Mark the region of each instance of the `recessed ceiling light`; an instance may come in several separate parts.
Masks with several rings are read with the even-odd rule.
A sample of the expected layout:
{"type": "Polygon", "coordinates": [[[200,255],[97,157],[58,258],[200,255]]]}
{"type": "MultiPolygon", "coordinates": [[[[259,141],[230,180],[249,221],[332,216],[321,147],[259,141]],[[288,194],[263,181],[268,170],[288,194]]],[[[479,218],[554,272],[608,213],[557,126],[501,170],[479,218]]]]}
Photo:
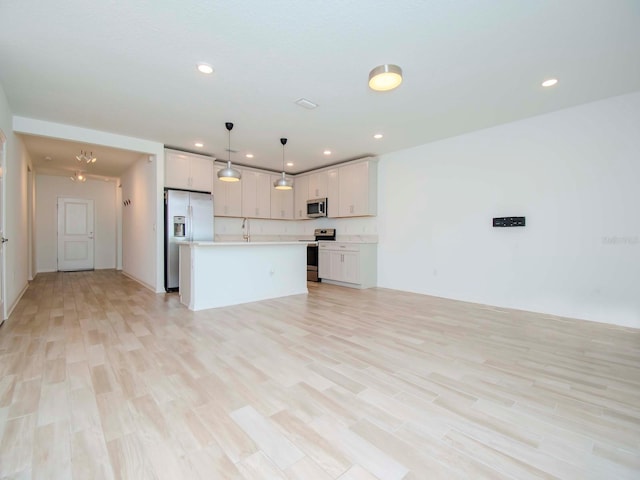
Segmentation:
{"type": "Polygon", "coordinates": [[[383,134],[379,133],[373,135],[373,138],[378,139],[379,139],[383,138],[383,134]]]}
{"type": "Polygon", "coordinates": [[[244,156],[246,156],[246,158],[254,158],[254,155],[250,153],[248,153],[244,156]]]}
{"type": "Polygon", "coordinates": [[[323,154],[326,155],[330,155],[333,153],[329,150],[324,150],[323,154]]]}
{"type": "Polygon", "coordinates": [[[203,143],[198,142],[194,144],[196,146],[194,147],[202,148],[204,146],[203,143]]]}
{"type": "Polygon", "coordinates": [[[197,67],[198,71],[199,71],[204,74],[209,74],[213,73],[213,69],[211,65],[204,63],[198,63],[197,67]]]}
{"type": "Polygon", "coordinates": [[[554,78],[551,78],[544,81],[543,81],[541,85],[544,87],[550,87],[555,85],[558,83],[558,79],[554,78]]]}
{"type": "Polygon", "coordinates": [[[294,164],[293,162],[292,162],[287,162],[286,165],[290,167],[295,165],[294,164]]]}

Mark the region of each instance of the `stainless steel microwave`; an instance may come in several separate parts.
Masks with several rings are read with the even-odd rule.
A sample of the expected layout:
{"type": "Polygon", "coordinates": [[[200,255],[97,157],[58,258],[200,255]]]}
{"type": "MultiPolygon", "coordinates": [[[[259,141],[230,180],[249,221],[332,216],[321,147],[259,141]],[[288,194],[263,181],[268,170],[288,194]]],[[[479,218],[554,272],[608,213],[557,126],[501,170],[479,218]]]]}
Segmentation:
{"type": "Polygon", "coordinates": [[[315,218],[316,217],[327,217],[327,198],[318,198],[320,199],[307,200],[307,217],[315,218]]]}

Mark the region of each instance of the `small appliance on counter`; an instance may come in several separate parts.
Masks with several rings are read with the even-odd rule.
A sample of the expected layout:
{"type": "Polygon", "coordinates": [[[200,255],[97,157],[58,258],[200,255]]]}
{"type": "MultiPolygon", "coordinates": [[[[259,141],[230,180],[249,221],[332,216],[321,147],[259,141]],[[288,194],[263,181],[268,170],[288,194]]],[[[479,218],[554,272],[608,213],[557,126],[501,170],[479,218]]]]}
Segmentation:
{"type": "Polygon", "coordinates": [[[320,280],[318,276],[318,253],[319,249],[318,245],[318,241],[335,241],[336,237],[336,229],[315,229],[314,232],[315,241],[309,241],[307,245],[307,281],[319,282],[320,280]]]}
{"type": "Polygon", "coordinates": [[[165,288],[166,292],[179,290],[179,244],[194,241],[214,241],[214,215],[213,196],[209,193],[179,190],[165,189],[165,288]]]}

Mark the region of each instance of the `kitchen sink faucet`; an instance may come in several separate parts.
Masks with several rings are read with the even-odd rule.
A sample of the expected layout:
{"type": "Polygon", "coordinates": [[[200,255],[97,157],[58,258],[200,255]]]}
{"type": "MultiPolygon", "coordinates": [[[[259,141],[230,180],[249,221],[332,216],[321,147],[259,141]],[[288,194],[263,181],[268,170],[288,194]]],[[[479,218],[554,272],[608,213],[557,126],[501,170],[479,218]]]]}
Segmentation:
{"type": "Polygon", "coordinates": [[[249,218],[245,217],[246,218],[243,218],[242,226],[243,236],[242,234],[243,239],[247,242],[250,242],[250,223],[249,218]]]}

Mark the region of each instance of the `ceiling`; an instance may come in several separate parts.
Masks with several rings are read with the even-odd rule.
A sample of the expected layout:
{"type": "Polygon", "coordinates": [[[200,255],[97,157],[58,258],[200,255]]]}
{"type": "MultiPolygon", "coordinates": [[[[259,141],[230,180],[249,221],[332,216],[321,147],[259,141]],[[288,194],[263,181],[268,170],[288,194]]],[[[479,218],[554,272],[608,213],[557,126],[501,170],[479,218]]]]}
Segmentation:
{"type": "MultiPolygon", "coordinates": [[[[406,0],[394,2],[373,0],[307,2],[291,0],[192,0],[147,2],[66,0],[51,3],[37,0],[4,0],[0,5],[0,80],[14,115],[77,126],[161,142],[165,145],[227,159],[228,138],[224,122],[236,123],[231,135],[232,162],[280,171],[283,151],[278,138],[287,136],[286,160],[295,164],[286,170],[295,173],[371,154],[382,154],[595,100],[640,90],[640,1],[554,0],[529,2],[508,0],[406,0]],[[393,92],[372,92],[367,85],[369,70],[385,62],[402,66],[405,82],[393,92]],[[210,64],[215,72],[207,76],[196,71],[198,61],[210,64]],[[319,105],[311,111],[293,103],[302,97],[319,105]],[[544,90],[539,84],[548,77],[558,77],[558,85],[544,90]]],[[[67,170],[81,149],[92,150],[99,160],[91,167],[95,175],[118,176],[139,155],[106,148],[25,135],[25,142],[38,172],[53,172],[66,162],[67,170]]]]}

